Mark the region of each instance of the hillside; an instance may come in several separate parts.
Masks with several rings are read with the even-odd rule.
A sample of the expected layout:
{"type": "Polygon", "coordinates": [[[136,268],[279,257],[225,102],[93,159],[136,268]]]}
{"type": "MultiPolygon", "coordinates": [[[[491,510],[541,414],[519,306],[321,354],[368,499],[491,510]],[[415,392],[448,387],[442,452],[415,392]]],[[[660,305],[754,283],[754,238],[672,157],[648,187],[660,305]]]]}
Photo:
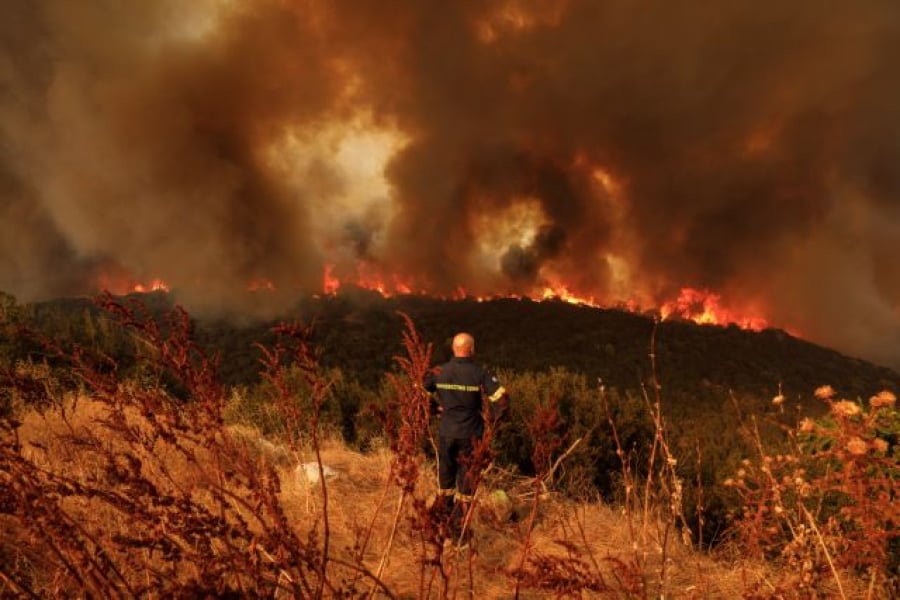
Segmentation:
{"type": "MultiPolygon", "coordinates": [[[[323,365],[338,368],[367,386],[377,386],[401,349],[402,320],[398,310],[410,316],[425,341],[433,344],[436,363],[448,358],[450,337],[459,330],[468,330],[476,336],[479,360],[495,368],[516,371],[545,371],[555,366],[586,375],[590,382],[601,378],[608,388],[636,391],[649,379],[652,369],[649,357],[653,317],[622,310],[580,306],[561,301],[533,301],[525,299],[444,300],[418,296],[382,297],[379,293],[345,287],[335,296],[304,298],[290,313],[277,320],[251,322],[244,318],[197,319],[196,338],[221,357],[221,375],[227,384],[245,384],[257,381],[260,355],[253,343],[271,341],[270,328],[282,319],[313,325],[313,341],[320,348],[323,365]]],[[[883,389],[900,390],[900,373],[802,340],[778,329],[754,331],[674,320],[659,322],[656,334],[656,367],[659,382],[672,400],[690,396],[694,403],[719,400],[726,392],[770,398],[780,392],[789,398],[809,399],[814,388],[831,383],[847,396],[865,398],[883,389]]],[[[87,299],[66,299],[30,305],[27,311],[35,322],[52,332],[83,339],[85,315],[98,313],[87,299]]],[[[139,296],[154,312],[171,307],[171,295],[156,293],[139,296]]]]}
{"type": "MultiPolygon", "coordinates": [[[[476,336],[480,360],[496,367],[520,371],[538,371],[557,366],[585,374],[592,380],[601,377],[607,386],[636,390],[651,374],[649,350],[654,323],[651,316],[626,311],[574,305],[563,301],[541,301],[512,299],[447,301],[415,296],[388,298],[362,291],[353,291],[331,298],[310,300],[299,306],[299,317],[314,324],[326,361],[365,374],[386,369],[397,350],[402,323],[395,311],[402,311],[411,317],[425,340],[434,344],[436,360],[448,358],[450,337],[458,330],[469,330],[476,336]]],[[[800,340],[780,330],[770,329],[759,332],[681,321],[662,321],[656,333],[656,361],[660,383],[670,391],[695,393],[717,388],[770,396],[778,393],[779,384],[786,395],[808,395],[822,383],[836,382],[846,394],[866,397],[886,387],[898,388],[900,373],[800,340]]]]}

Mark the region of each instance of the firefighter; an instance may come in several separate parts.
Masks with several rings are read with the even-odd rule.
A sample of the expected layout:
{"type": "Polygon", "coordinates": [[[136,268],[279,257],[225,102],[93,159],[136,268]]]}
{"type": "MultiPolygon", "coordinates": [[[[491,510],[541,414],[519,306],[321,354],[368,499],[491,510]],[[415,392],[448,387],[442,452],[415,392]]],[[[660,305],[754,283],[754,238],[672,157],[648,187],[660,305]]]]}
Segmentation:
{"type": "Polygon", "coordinates": [[[493,421],[500,417],[508,403],[506,391],[497,379],[474,361],[475,344],[473,336],[467,333],[460,333],[453,337],[452,346],[453,357],[450,361],[426,374],[423,384],[426,390],[436,394],[437,410],[440,415],[438,460],[439,468],[439,495],[435,504],[440,512],[449,516],[450,531],[454,538],[461,540],[463,520],[469,505],[473,499],[478,474],[466,464],[478,440],[482,438],[485,429],[484,412],[493,421]],[[487,399],[487,410],[483,411],[487,399]]]}

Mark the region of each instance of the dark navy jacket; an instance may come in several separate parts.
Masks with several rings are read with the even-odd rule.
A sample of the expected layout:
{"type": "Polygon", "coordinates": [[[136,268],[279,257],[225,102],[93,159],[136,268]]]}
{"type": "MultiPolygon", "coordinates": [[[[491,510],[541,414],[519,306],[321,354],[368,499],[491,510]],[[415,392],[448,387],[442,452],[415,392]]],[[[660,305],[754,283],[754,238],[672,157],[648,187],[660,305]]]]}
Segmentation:
{"type": "Polygon", "coordinates": [[[441,366],[438,373],[429,372],[422,383],[427,391],[437,394],[437,398],[442,410],[439,434],[445,438],[466,439],[482,436],[484,429],[482,414],[483,398],[488,400],[492,419],[497,417],[503,407],[500,402],[506,392],[498,380],[470,358],[455,357],[441,366]]]}

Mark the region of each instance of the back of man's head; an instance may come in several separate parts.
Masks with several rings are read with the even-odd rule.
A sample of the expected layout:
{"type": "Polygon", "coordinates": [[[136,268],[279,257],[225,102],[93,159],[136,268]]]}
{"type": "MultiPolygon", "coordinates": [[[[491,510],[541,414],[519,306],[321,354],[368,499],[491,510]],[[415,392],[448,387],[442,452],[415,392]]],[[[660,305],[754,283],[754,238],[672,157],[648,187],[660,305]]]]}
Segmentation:
{"type": "Polygon", "coordinates": [[[467,333],[459,333],[454,336],[452,343],[452,349],[454,357],[470,357],[474,355],[475,348],[475,344],[473,336],[467,333]]]}

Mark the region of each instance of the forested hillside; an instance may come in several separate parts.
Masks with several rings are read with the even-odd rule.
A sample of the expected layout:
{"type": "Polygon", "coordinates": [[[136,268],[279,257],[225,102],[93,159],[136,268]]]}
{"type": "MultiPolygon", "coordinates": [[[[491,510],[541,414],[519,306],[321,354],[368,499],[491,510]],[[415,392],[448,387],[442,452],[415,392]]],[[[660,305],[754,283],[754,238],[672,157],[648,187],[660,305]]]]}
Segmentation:
{"type": "MultiPolygon", "coordinates": [[[[240,317],[210,319],[194,316],[195,336],[212,352],[219,354],[222,379],[229,384],[249,384],[257,381],[260,353],[254,344],[271,339],[270,328],[280,321],[294,321],[313,326],[312,338],[320,350],[323,365],[337,368],[367,386],[377,386],[401,349],[402,313],[409,315],[426,341],[433,344],[436,362],[449,356],[449,340],[456,331],[466,330],[475,334],[479,359],[492,367],[517,371],[544,371],[556,366],[585,375],[591,382],[601,378],[607,388],[638,391],[651,375],[650,347],[654,326],[653,316],[614,309],[601,309],[555,301],[537,302],[525,299],[468,300],[443,300],[417,296],[383,297],[378,293],[357,289],[342,289],[338,296],[308,297],[281,318],[266,322],[252,322],[240,317]]],[[[790,398],[810,398],[814,389],[825,383],[835,385],[846,395],[863,397],[900,386],[900,376],[895,371],[812,344],[775,328],[758,332],[668,319],[657,324],[655,343],[657,378],[670,398],[690,396],[697,402],[720,397],[724,391],[770,398],[780,392],[790,398]]],[[[96,347],[120,359],[130,348],[89,299],[65,299],[17,307],[22,320],[57,338],[71,339],[96,347]]],[[[152,313],[171,308],[173,300],[170,294],[156,293],[138,296],[152,313]]]]}

